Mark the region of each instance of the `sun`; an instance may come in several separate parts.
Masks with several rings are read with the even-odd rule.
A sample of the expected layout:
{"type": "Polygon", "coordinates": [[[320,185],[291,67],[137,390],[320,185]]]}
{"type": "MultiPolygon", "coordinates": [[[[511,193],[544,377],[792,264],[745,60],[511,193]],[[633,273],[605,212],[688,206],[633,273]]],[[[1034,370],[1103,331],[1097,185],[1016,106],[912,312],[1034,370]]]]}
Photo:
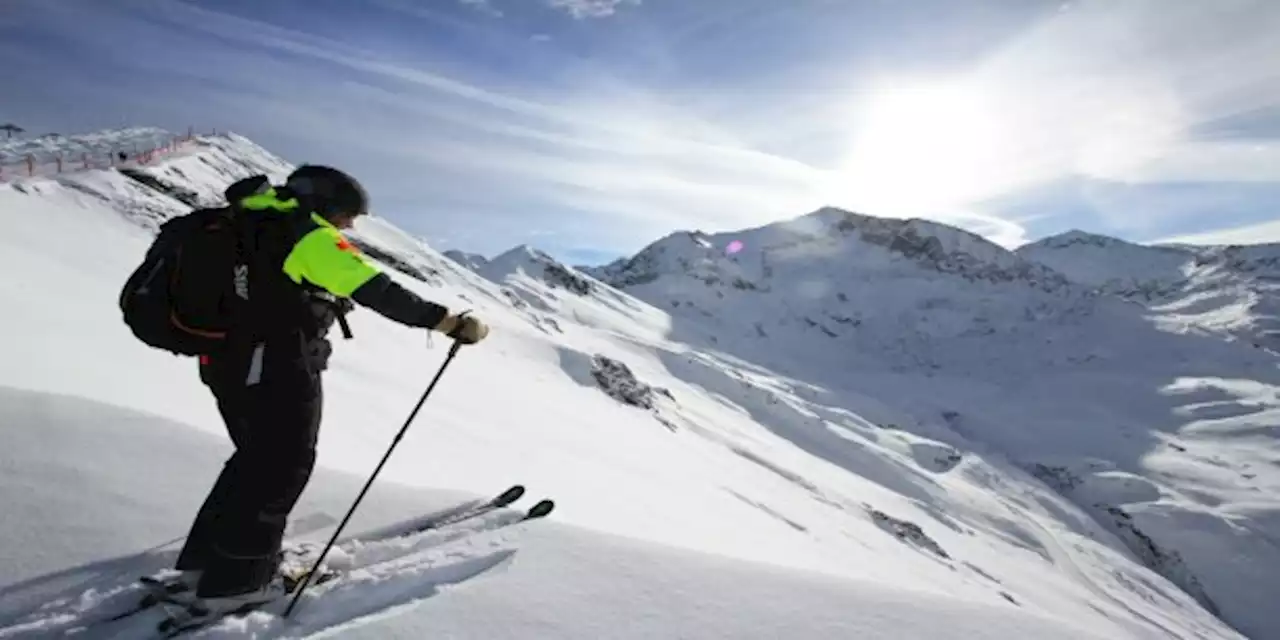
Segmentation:
{"type": "Polygon", "coordinates": [[[1008,169],[1011,148],[1010,125],[991,96],[970,82],[935,80],[901,80],[881,83],[865,102],[856,105],[853,130],[845,162],[835,174],[833,192],[840,202],[877,215],[914,215],[969,202],[1001,180],[1001,171],[1008,169]]]}

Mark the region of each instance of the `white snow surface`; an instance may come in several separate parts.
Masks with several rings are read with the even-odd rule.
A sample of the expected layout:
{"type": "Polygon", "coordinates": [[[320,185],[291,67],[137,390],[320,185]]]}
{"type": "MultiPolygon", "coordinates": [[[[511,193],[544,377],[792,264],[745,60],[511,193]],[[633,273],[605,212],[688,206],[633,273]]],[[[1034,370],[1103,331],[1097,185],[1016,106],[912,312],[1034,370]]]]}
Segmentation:
{"type": "MultiPolygon", "coordinates": [[[[732,234],[674,233],[630,262],[583,274],[528,246],[464,267],[375,216],[361,218],[353,237],[407,286],[454,309],[472,309],[494,327],[491,339],[461,352],[351,524],[353,534],[520,483],[559,504],[548,520],[466,538],[440,534],[350,550],[359,572],[317,590],[288,622],[264,612],[219,625],[199,637],[718,638],[1280,638],[1272,597],[1280,590],[1280,449],[1280,374],[1274,354],[1210,334],[1170,331],[1140,306],[1115,299],[970,234],[932,223],[885,220],[827,210],[790,222],[732,234]],[[731,238],[746,247],[730,257],[722,251],[731,238]]],[[[201,138],[190,152],[145,169],[141,180],[105,170],[0,185],[0,212],[10,220],[0,253],[14,277],[1,282],[6,340],[0,346],[0,576],[0,638],[58,636],[129,602],[133,576],[165,566],[229,449],[210,396],[197,380],[194,362],[146,348],[128,333],[115,306],[120,285],[140,259],[158,221],[215,199],[229,181],[263,171],[278,180],[290,165],[237,135],[201,138]]],[[[362,310],[351,317],[355,341],[334,340],[317,472],[295,514],[299,523],[342,514],[442,359],[446,344],[362,310]]],[[[83,630],[77,637],[140,637],[156,619],[83,630]]],[[[305,533],[323,540],[333,525],[305,533]]]]}

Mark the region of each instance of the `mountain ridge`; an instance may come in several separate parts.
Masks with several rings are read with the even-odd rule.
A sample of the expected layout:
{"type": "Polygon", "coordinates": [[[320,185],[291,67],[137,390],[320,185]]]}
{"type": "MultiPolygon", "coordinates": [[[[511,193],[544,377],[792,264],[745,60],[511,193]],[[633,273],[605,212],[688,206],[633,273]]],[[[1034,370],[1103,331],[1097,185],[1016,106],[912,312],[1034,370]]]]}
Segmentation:
{"type": "Polygon", "coordinates": [[[806,242],[816,247],[838,236],[857,233],[868,242],[943,273],[996,282],[1018,282],[1050,292],[1075,290],[1081,296],[1107,296],[1155,307],[1169,326],[1184,325],[1272,349],[1280,349],[1280,251],[1280,244],[1179,246],[1145,245],[1095,233],[1074,229],[1008,250],[966,230],[929,220],[881,218],[830,207],[824,207],[792,219],[737,231],[709,234],[702,231],[677,230],[650,243],[635,254],[601,265],[575,265],[573,270],[621,289],[647,284],[664,275],[685,273],[708,282],[728,281],[741,288],[761,287],[725,262],[741,262],[741,253],[727,251],[732,243],[766,252],[783,250],[806,242]],[[1204,310],[1203,298],[1225,290],[1237,293],[1223,296],[1218,305],[1204,310]],[[1195,314],[1181,313],[1186,307],[1196,307],[1195,314]]]}

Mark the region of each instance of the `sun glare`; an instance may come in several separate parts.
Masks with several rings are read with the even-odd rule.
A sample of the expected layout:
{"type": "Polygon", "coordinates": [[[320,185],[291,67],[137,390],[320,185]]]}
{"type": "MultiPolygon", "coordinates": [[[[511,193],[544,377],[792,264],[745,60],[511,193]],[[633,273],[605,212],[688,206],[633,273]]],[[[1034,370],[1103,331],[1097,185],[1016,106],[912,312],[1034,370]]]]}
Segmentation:
{"type": "Polygon", "coordinates": [[[835,193],[840,201],[876,215],[914,215],[934,209],[959,205],[988,188],[1010,156],[1008,128],[994,102],[977,87],[955,82],[912,82],[888,83],[873,94],[868,102],[858,106],[848,159],[836,177],[835,193]]]}

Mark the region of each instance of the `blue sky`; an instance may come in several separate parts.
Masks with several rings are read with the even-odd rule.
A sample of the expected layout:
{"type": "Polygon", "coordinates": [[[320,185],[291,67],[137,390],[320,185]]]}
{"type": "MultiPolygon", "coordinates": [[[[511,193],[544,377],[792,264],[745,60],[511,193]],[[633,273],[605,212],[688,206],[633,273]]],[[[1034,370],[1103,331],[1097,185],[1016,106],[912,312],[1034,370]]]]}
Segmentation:
{"type": "Polygon", "coordinates": [[[368,184],[376,211],[437,245],[489,254],[526,242],[576,262],[595,262],[630,252],[675,229],[732,230],[789,218],[830,203],[873,215],[929,217],[977,231],[1009,247],[1075,227],[1130,239],[1280,240],[1280,3],[1263,0],[1163,1],[751,0],[0,0],[0,68],[6,69],[0,118],[36,131],[84,131],[127,124],[238,131],[295,162],[327,163],[346,168],[368,184]]]}

